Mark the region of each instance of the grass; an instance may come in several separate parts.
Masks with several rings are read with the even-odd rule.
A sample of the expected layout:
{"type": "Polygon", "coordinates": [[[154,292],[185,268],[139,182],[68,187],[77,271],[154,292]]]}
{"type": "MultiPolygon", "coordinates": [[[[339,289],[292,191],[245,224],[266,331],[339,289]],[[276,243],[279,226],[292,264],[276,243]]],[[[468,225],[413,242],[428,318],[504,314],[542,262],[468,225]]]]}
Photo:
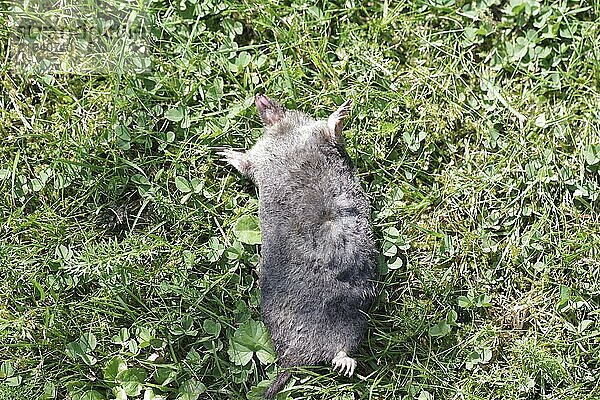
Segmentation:
{"type": "Polygon", "coordinates": [[[276,372],[274,355],[259,318],[257,277],[256,189],[217,159],[217,146],[250,147],[262,132],[251,98],[258,91],[322,118],[348,97],[355,103],[345,131],[346,143],[372,204],[374,228],[381,253],[379,295],[370,315],[370,329],[358,353],[358,374],[350,379],[336,375],[325,365],[298,370],[281,399],[600,399],[600,283],[600,2],[515,0],[440,0],[392,2],[320,1],[313,6],[301,2],[237,1],[140,1],[134,4],[109,0],[96,7],[85,1],[74,15],[62,2],[47,26],[29,16],[48,16],[32,0],[24,11],[7,1],[1,5],[0,146],[0,399],[187,399],[256,398],[276,372]],[[83,35],[85,23],[109,28],[83,37],[101,47],[71,48],[62,66],[55,64],[57,51],[27,52],[19,23],[46,31],[36,40],[53,44],[52,28],[83,35]],[[18,54],[38,57],[27,62],[15,58],[18,54]]]}

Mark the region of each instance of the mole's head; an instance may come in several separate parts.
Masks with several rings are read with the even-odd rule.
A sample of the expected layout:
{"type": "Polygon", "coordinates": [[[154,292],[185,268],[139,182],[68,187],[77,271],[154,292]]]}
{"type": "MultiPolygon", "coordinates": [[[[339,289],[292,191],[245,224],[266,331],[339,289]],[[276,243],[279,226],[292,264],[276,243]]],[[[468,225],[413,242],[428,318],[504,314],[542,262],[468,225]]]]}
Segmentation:
{"type": "Polygon", "coordinates": [[[277,137],[284,137],[290,135],[300,134],[302,132],[309,132],[321,135],[327,140],[334,142],[338,142],[340,138],[344,119],[348,114],[351,107],[352,101],[350,100],[345,101],[335,112],[330,115],[326,121],[318,121],[306,114],[295,110],[288,110],[280,104],[264,95],[259,93],[255,97],[255,103],[262,121],[265,127],[265,135],[277,137]]]}

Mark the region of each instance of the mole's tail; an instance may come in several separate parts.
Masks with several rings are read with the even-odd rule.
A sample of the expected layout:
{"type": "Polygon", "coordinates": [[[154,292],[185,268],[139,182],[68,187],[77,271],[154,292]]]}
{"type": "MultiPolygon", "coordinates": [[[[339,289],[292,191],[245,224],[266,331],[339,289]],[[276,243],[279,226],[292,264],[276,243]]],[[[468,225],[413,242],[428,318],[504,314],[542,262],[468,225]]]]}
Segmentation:
{"type": "Polygon", "coordinates": [[[281,371],[273,382],[265,392],[264,397],[266,399],[272,399],[285,385],[291,376],[291,372],[289,370],[281,371]]]}

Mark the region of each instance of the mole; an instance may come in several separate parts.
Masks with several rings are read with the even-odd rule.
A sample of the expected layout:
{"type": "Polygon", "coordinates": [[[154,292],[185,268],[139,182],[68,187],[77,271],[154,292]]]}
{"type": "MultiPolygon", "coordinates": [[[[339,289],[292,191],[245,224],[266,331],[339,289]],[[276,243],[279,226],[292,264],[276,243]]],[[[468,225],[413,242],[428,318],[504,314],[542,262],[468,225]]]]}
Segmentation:
{"type": "Polygon", "coordinates": [[[350,355],[357,347],[367,327],[367,313],[375,296],[375,280],[377,276],[377,255],[370,222],[370,206],[344,145],[342,135],[343,123],[351,108],[351,99],[345,102],[325,120],[317,120],[302,112],[288,109],[263,94],[256,94],[255,103],[264,127],[264,133],[251,149],[245,152],[228,149],[219,152],[223,159],[256,184],[259,196],[259,218],[262,237],[259,277],[261,315],[276,351],[281,371],[265,393],[265,398],[272,398],[283,388],[291,376],[290,368],[330,362],[334,369],[348,376],[353,374],[357,364],[350,355]]]}

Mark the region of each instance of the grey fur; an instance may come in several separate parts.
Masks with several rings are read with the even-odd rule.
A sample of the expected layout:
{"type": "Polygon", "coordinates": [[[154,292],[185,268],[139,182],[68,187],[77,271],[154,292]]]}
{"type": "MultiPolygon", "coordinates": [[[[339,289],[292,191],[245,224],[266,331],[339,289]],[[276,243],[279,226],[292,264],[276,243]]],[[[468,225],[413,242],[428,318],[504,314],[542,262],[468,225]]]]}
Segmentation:
{"type": "MultiPolygon", "coordinates": [[[[341,142],[341,127],[350,105],[348,101],[325,121],[318,121],[301,112],[288,110],[263,95],[257,94],[256,104],[265,128],[265,133],[249,151],[243,153],[227,150],[221,153],[229,163],[254,181],[259,190],[259,213],[262,236],[260,279],[262,317],[268,329],[282,367],[313,365],[326,361],[331,362],[341,352],[349,353],[357,347],[366,327],[366,314],[375,295],[373,280],[376,276],[376,254],[369,219],[369,204],[354,173],[354,168],[341,142]]],[[[283,387],[289,376],[281,374],[266,395],[272,396],[283,387]]]]}

